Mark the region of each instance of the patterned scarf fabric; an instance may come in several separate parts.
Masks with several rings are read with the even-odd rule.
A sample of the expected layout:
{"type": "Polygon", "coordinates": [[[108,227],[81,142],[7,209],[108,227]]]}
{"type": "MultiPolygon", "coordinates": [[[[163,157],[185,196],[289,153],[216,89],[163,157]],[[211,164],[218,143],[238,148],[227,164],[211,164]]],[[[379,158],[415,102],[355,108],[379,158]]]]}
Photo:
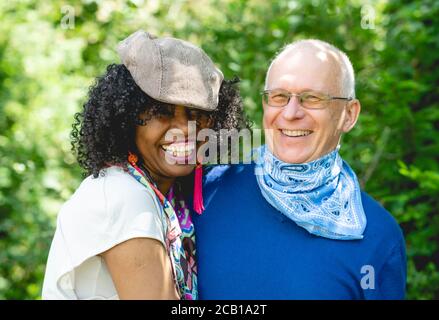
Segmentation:
{"type": "Polygon", "coordinates": [[[364,230],[366,226],[366,218],[361,201],[360,187],[356,176],[347,163],[343,161],[338,152],[339,146],[332,152],[312,162],[297,164],[286,163],[275,157],[265,145],[257,149],[258,157],[255,167],[255,172],[258,184],[262,194],[267,201],[287,217],[312,234],[332,239],[347,240],[362,239],[364,230]]]}
{"type": "Polygon", "coordinates": [[[191,212],[184,198],[181,194],[174,194],[174,185],[168,193],[167,198],[176,212],[180,227],[182,232],[180,237],[185,254],[180,261],[181,267],[183,271],[186,286],[184,296],[186,300],[197,300],[197,269],[196,258],[195,235],[194,227],[190,213],[191,212]]]}
{"type": "Polygon", "coordinates": [[[129,163],[127,165],[129,172],[137,181],[143,185],[159,199],[162,209],[160,215],[166,236],[166,243],[167,251],[171,261],[175,283],[182,300],[198,300],[197,279],[197,268],[195,256],[195,233],[189,210],[182,196],[175,196],[173,187],[165,198],[148,177],[147,173],[137,166],[134,166],[129,163]]]}

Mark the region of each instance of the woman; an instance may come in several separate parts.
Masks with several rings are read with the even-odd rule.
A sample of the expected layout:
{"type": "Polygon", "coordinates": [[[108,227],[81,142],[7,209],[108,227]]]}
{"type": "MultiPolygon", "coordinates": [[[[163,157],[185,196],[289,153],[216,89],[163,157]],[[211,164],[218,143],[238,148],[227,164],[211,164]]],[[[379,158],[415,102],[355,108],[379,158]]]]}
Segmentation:
{"type": "MultiPolygon", "coordinates": [[[[221,128],[239,128],[248,125],[242,115],[242,103],[233,81],[223,81],[223,75],[201,49],[181,40],[170,38],[156,38],[145,32],[138,31],[120,43],[118,50],[123,64],[108,66],[107,71],[91,89],[82,113],[76,114],[72,133],[73,145],[79,163],[89,176],[84,180],[69,201],[64,204],[58,216],[56,232],[50,250],[43,287],[43,299],[197,299],[197,272],[195,256],[195,235],[189,209],[185,201],[192,193],[194,174],[196,152],[201,143],[190,139],[188,121],[196,121],[196,129],[211,128],[217,131],[221,128]],[[165,136],[174,132],[183,134],[183,140],[171,141],[165,136]]],[[[196,170],[194,203],[196,211],[201,212],[200,194],[200,166],[196,170]]]]}

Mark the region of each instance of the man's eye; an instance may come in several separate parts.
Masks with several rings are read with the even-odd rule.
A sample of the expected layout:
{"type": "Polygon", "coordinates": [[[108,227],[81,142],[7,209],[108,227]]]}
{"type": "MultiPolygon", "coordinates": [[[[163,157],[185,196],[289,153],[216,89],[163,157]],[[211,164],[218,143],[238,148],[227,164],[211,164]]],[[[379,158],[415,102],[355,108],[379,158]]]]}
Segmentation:
{"type": "Polygon", "coordinates": [[[271,100],[275,102],[282,102],[288,100],[288,96],[287,96],[283,94],[275,94],[271,96],[271,100]]]}
{"type": "Polygon", "coordinates": [[[310,94],[304,94],[306,95],[302,95],[302,100],[308,102],[319,102],[323,100],[322,98],[316,95],[310,94]]]}

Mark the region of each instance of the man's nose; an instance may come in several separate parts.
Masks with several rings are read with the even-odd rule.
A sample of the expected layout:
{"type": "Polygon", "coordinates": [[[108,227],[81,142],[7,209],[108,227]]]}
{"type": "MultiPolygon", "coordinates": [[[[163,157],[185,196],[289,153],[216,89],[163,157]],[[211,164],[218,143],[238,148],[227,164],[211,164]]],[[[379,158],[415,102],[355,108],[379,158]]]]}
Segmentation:
{"type": "Polygon", "coordinates": [[[283,112],[282,113],[284,118],[288,120],[292,120],[298,118],[302,118],[305,114],[305,113],[302,106],[300,105],[299,98],[295,96],[291,96],[290,100],[287,105],[286,104],[283,108],[283,112]]]}

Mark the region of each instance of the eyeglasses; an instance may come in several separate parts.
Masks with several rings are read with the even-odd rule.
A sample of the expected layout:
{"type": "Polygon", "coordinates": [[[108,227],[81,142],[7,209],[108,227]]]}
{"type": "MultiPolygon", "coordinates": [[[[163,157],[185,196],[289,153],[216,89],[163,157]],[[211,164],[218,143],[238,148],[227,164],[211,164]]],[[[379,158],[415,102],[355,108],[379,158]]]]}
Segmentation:
{"type": "Polygon", "coordinates": [[[264,90],[262,93],[264,103],[270,106],[275,107],[284,107],[289,103],[292,96],[297,97],[300,105],[305,108],[310,109],[321,109],[326,107],[328,102],[332,100],[343,100],[350,101],[354,99],[351,97],[337,97],[328,95],[323,93],[311,91],[307,91],[299,93],[292,93],[282,89],[274,89],[272,90],[264,90]]]}

